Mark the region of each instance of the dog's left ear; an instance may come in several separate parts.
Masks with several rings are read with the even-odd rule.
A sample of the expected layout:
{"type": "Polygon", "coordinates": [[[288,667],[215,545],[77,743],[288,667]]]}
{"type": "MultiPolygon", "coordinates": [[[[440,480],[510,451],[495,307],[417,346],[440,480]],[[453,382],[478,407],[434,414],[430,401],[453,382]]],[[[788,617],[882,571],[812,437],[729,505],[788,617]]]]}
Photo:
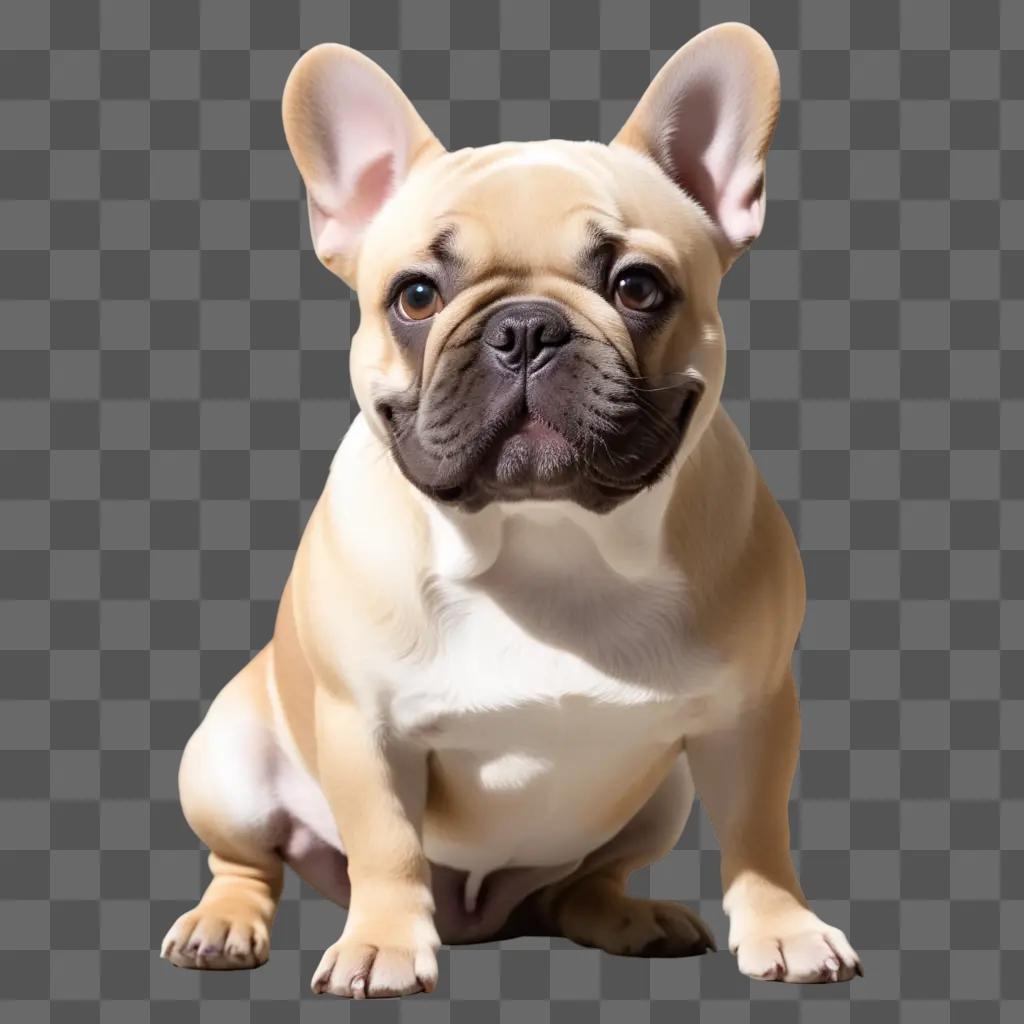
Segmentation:
{"type": "Polygon", "coordinates": [[[778,116],[780,99],[779,69],[771,49],[761,35],[746,25],[728,22],[702,32],[677,51],[660,70],[613,142],[647,153],[675,183],[700,204],[721,231],[723,260],[727,264],[761,232],[765,213],[764,177],[766,156],[778,116]]]}

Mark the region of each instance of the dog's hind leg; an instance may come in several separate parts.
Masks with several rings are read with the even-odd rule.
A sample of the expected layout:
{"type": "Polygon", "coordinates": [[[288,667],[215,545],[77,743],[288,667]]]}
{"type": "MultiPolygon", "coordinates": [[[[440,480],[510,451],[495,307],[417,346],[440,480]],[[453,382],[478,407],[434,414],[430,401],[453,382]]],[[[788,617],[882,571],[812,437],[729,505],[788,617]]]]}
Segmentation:
{"type": "Polygon", "coordinates": [[[242,969],[260,966],[268,958],[270,927],[282,888],[283,864],[277,848],[288,818],[275,801],[269,777],[274,754],[272,736],[264,721],[268,651],[264,650],[226,686],[185,748],[179,774],[182,808],[192,829],[210,849],[209,863],[213,878],[197,906],[177,919],[162,942],[161,955],[176,966],[203,969],[242,969]]]}
{"type": "Polygon", "coordinates": [[[576,871],[566,879],[534,894],[534,910],[546,923],[549,934],[562,935],[582,945],[599,948],[613,954],[651,956],[683,956],[700,954],[717,946],[708,927],[697,914],[678,902],[638,898],[626,894],[628,875],[665,855],[678,841],[692,805],[694,789],[685,755],[681,755],[652,797],[612,839],[589,855],[576,871]]]}

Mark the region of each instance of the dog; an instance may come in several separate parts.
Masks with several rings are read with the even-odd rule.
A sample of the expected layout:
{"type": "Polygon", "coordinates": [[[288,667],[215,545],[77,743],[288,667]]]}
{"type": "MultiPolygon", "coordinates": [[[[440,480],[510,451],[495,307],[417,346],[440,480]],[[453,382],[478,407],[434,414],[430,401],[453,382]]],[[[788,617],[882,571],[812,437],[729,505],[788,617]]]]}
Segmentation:
{"type": "Polygon", "coordinates": [[[787,804],[799,748],[799,711],[790,661],[806,607],[803,568],[793,533],[721,402],[726,349],[716,300],[722,276],[763,227],[766,155],[779,111],[779,72],[769,45],[750,27],[726,23],[695,36],[662,67],[612,143],[559,141],[504,143],[447,152],[392,79],[366,56],[339,44],[317,45],[298,60],[283,90],[284,133],[306,189],[312,243],[320,260],[358,293],[362,320],[351,344],[351,382],[361,410],[340,445],[285,584],[272,639],[217,697],[184,751],[178,780],[185,819],[208,848],[212,880],[198,904],[171,927],[160,953],[181,968],[233,969],[264,963],[285,864],[349,914],[312,978],[313,991],[357,998],[411,994],[436,987],[438,946],[541,934],[624,955],[689,956],[717,948],[708,926],[684,904],[629,896],[627,878],[674,848],[697,791],[718,837],[729,946],[746,976],[792,982],[846,981],[862,970],[848,939],[809,909],[790,858],[787,804]]]}

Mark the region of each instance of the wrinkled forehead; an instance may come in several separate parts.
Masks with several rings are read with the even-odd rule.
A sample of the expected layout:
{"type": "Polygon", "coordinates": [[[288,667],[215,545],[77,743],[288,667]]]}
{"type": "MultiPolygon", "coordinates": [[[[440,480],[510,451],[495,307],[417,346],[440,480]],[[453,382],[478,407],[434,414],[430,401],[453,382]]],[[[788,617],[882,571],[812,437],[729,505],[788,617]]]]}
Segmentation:
{"type": "Polygon", "coordinates": [[[385,262],[389,255],[436,252],[439,248],[448,248],[477,269],[514,272],[518,269],[565,271],[565,264],[594,242],[596,231],[616,232],[625,226],[607,174],[578,157],[572,158],[549,143],[506,144],[446,154],[412,178],[390,205],[373,232],[372,248],[385,262]]]}
{"type": "Polygon", "coordinates": [[[459,248],[470,260],[489,263],[499,260],[512,272],[519,267],[561,269],[564,261],[589,243],[595,230],[613,231],[624,227],[617,203],[598,175],[561,157],[557,150],[525,147],[461,173],[448,207],[437,215],[457,231],[459,248]]]}

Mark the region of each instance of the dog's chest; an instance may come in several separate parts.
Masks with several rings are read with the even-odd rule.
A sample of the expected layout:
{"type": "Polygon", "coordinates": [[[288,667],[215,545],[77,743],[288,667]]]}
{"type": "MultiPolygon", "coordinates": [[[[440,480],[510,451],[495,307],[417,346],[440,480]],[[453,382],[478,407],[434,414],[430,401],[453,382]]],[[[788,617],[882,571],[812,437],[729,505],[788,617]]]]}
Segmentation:
{"type": "Polygon", "coordinates": [[[643,715],[653,718],[654,706],[669,703],[651,689],[616,677],[575,652],[556,647],[528,634],[487,599],[472,599],[459,611],[459,620],[448,622],[435,656],[404,671],[393,693],[392,716],[401,731],[423,737],[432,749],[501,752],[514,748],[542,752],[553,744],[562,742],[569,724],[591,737],[611,725],[609,711],[616,708],[619,729],[643,715]]]}
{"type": "Polygon", "coordinates": [[[687,713],[704,714],[722,668],[713,656],[688,634],[683,586],[677,578],[631,583],[569,563],[560,574],[535,574],[499,561],[492,572],[474,584],[447,584],[440,592],[436,643],[430,656],[395,667],[390,719],[400,732],[419,737],[436,751],[464,751],[501,760],[515,776],[521,774],[528,758],[553,761],[568,752],[603,749],[604,755],[676,740],[687,713]]]}

